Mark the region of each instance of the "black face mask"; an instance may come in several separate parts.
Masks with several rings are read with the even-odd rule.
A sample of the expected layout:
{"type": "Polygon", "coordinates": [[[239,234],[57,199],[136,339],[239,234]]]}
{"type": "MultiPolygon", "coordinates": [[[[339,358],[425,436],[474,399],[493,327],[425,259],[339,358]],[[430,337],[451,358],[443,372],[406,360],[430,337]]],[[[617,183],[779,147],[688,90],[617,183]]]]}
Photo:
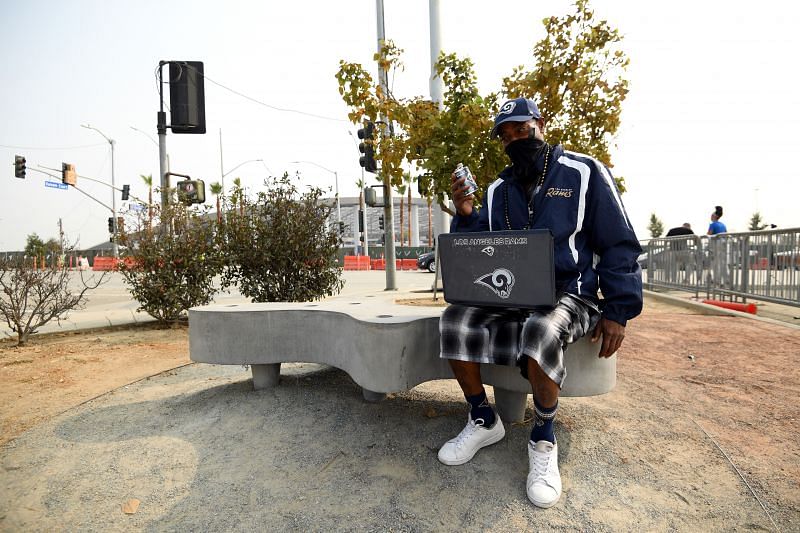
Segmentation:
{"type": "Polygon", "coordinates": [[[530,137],[523,139],[519,139],[512,142],[505,147],[505,151],[511,160],[513,164],[512,170],[515,177],[519,180],[525,182],[529,182],[533,180],[535,176],[535,163],[539,158],[545,149],[546,143],[543,141],[534,137],[530,137]]]}

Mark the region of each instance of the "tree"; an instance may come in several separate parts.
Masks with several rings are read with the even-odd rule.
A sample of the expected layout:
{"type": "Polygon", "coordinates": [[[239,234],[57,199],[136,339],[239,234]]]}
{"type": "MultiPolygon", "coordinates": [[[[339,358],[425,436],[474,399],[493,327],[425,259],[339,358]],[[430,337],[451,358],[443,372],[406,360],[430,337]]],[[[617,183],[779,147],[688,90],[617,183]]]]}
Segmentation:
{"type": "MultiPolygon", "coordinates": [[[[450,195],[451,174],[458,163],[462,162],[470,168],[480,188],[484,189],[509,162],[501,144],[489,136],[501,93],[479,94],[473,65],[470,59],[442,53],[436,64],[436,72],[446,86],[441,111],[436,103],[421,98],[399,99],[376,84],[362,65],[342,60],[336,76],[344,102],[350,109],[349,118],[355,124],[384,117],[393,128],[376,128],[375,151],[383,173],[395,185],[402,181],[401,163],[403,158],[425,170],[418,179],[427,182],[421,185],[445,212],[452,213],[444,200],[450,195]]],[[[534,46],[535,66],[530,72],[519,66],[503,82],[503,96],[510,98],[523,95],[536,99],[547,121],[547,140],[595,157],[610,167],[609,145],[620,124],[621,106],[628,92],[628,82],[622,77],[629,61],[620,48],[621,36],[604,21],[596,22],[586,0],[576,0],[574,14],[543,20],[548,36],[534,46]]],[[[403,51],[387,40],[373,58],[390,76],[403,66],[399,59],[403,51]]],[[[616,177],[620,190],[624,191],[624,179],[616,177]]]]}
{"type": "MultiPolygon", "coordinates": [[[[596,20],[587,0],[575,0],[575,12],[559,18],[554,16],[542,20],[548,35],[534,46],[535,67],[529,71],[520,66],[508,77],[503,80],[505,94],[511,98],[522,96],[534,98],[547,122],[547,140],[552,143],[561,143],[568,149],[591,155],[608,166],[612,167],[609,145],[620,124],[622,104],[628,94],[628,81],[622,77],[630,61],[620,47],[622,36],[604,20],[596,20]]],[[[619,187],[624,190],[622,180],[618,178],[619,187]]]]}
{"type": "Polygon", "coordinates": [[[94,275],[85,280],[82,270],[80,274],[80,285],[75,289],[70,270],[63,262],[55,262],[49,267],[34,270],[22,257],[15,258],[0,258],[0,315],[17,335],[18,346],[26,344],[30,335],[35,334],[40,328],[54,319],[59,323],[66,318],[70,310],[83,308],[88,299],[87,292],[97,287],[106,281],[106,273],[94,275]]]}
{"type": "MultiPolygon", "coordinates": [[[[489,138],[493,114],[497,109],[495,93],[484,99],[477,92],[477,84],[470,59],[460,60],[454,55],[442,55],[437,63],[437,70],[447,87],[443,112],[432,102],[421,98],[398,99],[389,91],[384,91],[361,65],[342,61],[336,76],[344,102],[350,107],[349,117],[354,124],[360,124],[364,120],[376,121],[384,118],[388,123],[378,128],[373,142],[376,160],[380,162],[382,176],[396,186],[403,183],[402,159],[420,165],[425,171],[426,187],[442,209],[452,214],[445,200],[450,192],[450,175],[458,162],[466,161],[481,185],[487,185],[505,165],[507,160],[500,144],[489,138]]],[[[387,40],[373,59],[391,75],[403,66],[399,59],[403,51],[387,40]]]]}
{"type": "Polygon", "coordinates": [[[139,213],[120,231],[120,244],[124,245],[123,256],[128,261],[120,263],[120,270],[132,296],[140,305],[138,309],[146,312],[163,325],[171,324],[183,319],[190,307],[208,304],[219,290],[213,283],[214,277],[221,274],[224,266],[223,255],[214,223],[208,218],[209,207],[189,207],[177,201],[174,189],[170,193],[170,201],[165,207],[153,206],[154,224],[149,220],[149,215],[139,213]]]}
{"type": "Polygon", "coordinates": [[[751,217],[749,225],[749,231],[759,231],[764,229],[768,226],[763,223],[762,217],[760,212],[756,211],[751,217]]]}
{"type": "Polygon", "coordinates": [[[26,241],[26,245],[24,250],[26,256],[40,257],[46,255],[46,250],[45,243],[36,233],[32,233],[27,236],[26,241]]]}
{"type": "Polygon", "coordinates": [[[153,184],[152,174],[148,175],[140,175],[140,176],[148,188],[148,220],[151,224],[153,216],[153,204],[152,200],[153,184]]]}
{"type": "Polygon", "coordinates": [[[215,182],[210,185],[210,191],[216,198],[216,216],[218,224],[221,223],[220,197],[223,191],[222,185],[218,182],[215,182]]]}
{"type": "Polygon", "coordinates": [[[224,247],[227,263],[223,279],[224,284],[236,284],[242,294],[256,302],[289,301],[311,301],[337,293],[342,289],[341,266],[336,262],[341,239],[337,228],[324,224],[330,217],[335,205],[321,202],[323,190],[312,186],[301,193],[296,186],[301,176],[290,177],[286,172],[282,177],[271,177],[265,180],[266,191],[260,191],[253,201],[237,184],[228,200],[232,205],[223,221],[224,247]]]}
{"type": "Polygon", "coordinates": [[[650,234],[651,238],[657,238],[661,236],[664,231],[664,227],[662,221],[657,217],[655,213],[652,213],[650,219],[648,230],[650,234]]]}

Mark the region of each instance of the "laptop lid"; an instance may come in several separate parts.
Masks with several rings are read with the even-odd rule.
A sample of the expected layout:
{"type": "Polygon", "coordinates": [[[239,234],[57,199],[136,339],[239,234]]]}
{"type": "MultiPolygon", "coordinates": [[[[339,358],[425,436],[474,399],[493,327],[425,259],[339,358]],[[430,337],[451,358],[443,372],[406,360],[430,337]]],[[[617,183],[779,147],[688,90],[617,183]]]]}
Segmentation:
{"type": "Polygon", "coordinates": [[[437,237],[445,300],[450,303],[474,306],[530,309],[556,306],[556,294],[553,255],[553,239],[549,229],[535,230],[455,233],[441,234],[437,237]]]}

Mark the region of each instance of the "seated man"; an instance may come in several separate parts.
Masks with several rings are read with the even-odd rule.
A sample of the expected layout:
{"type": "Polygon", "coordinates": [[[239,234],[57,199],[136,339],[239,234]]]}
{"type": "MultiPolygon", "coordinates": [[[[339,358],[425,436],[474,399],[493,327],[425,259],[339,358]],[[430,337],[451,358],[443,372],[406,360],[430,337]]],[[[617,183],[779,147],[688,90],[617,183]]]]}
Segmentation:
{"type": "Polygon", "coordinates": [[[642,306],[641,271],[636,259],[642,251],[622,204],[617,187],[606,166],[590,157],[565,151],[561,145],[552,146],[543,141],[544,122],[533,100],[520,98],[505,102],[496,118],[492,134],[498,136],[512,162],[486,190],[481,210],[473,208],[473,197],[464,194],[464,178],[452,177],[453,201],[457,211],[451,226],[451,232],[492,231],[548,228],[553,233],[555,270],[560,299],[554,309],[534,312],[450,305],[440,320],[441,357],[447,358],[471,408],[466,426],[459,435],[442,446],[437,457],[447,466],[468,463],[479,449],[501,440],[506,435],[502,422],[488,402],[480,375],[480,363],[517,365],[532,386],[536,416],[527,448],[530,468],[526,486],[528,498],[538,507],[550,507],[560,499],[561,481],[557,463],[558,450],[553,427],[561,385],[566,376],[563,353],[567,345],[591,331],[593,342],[603,337],[599,357],[608,357],[615,353],[624,339],[626,322],[639,314],[642,306]],[[597,298],[598,287],[602,290],[603,300],[597,298]]]}

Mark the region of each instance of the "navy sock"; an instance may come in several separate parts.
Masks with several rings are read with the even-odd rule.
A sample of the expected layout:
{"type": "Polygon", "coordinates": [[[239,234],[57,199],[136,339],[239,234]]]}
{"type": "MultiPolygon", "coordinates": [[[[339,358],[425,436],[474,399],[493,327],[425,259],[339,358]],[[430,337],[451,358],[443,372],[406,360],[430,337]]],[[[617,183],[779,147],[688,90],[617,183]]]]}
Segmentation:
{"type": "Polygon", "coordinates": [[[540,405],[534,397],[535,415],[530,440],[534,442],[545,440],[555,444],[554,423],[554,419],[558,405],[557,401],[554,407],[546,408],[540,405]]]}
{"type": "Polygon", "coordinates": [[[471,407],[470,415],[472,419],[477,425],[481,425],[484,427],[491,427],[495,421],[495,414],[491,406],[489,405],[485,390],[478,394],[473,396],[465,396],[471,407]]]}

